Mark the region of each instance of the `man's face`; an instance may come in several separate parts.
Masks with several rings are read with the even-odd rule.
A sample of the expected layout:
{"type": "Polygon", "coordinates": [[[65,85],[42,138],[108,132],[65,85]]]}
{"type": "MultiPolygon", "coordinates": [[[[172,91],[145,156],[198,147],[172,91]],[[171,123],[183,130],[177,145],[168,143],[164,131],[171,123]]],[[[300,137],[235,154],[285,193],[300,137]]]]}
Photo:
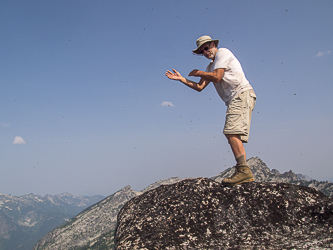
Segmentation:
{"type": "Polygon", "coordinates": [[[205,56],[207,59],[214,60],[217,50],[217,49],[214,42],[211,42],[203,44],[200,48],[201,54],[205,56]]]}

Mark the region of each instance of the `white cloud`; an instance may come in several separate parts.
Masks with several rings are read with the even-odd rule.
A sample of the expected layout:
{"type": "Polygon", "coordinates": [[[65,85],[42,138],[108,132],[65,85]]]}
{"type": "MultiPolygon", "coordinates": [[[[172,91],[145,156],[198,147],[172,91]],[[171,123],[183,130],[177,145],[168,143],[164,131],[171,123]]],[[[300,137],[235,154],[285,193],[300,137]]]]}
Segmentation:
{"type": "Polygon", "coordinates": [[[321,52],[321,51],[317,53],[316,57],[321,57],[326,55],[330,55],[331,54],[331,50],[329,50],[325,52],[321,52]]]}
{"type": "Polygon", "coordinates": [[[163,101],[161,105],[161,106],[170,107],[175,107],[175,105],[171,102],[167,101],[163,101]]]}
{"type": "Polygon", "coordinates": [[[13,142],[14,145],[17,145],[26,144],[26,143],[23,139],[22,137],[18,136],[16,136],[13,142]]]}

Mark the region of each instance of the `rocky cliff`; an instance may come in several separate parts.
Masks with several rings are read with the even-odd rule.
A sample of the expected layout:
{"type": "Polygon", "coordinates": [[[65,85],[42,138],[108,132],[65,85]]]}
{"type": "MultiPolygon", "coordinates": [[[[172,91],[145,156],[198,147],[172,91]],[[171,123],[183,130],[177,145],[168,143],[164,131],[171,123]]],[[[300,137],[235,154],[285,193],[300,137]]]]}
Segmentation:
{"type": "Polygon", "coordinates": [[[267,183],[257,182],[244,184],[233,187],[222,187],[220,183],[206,178],[198,178],[196,179],[186,180],[170,185],[164,185],[132,199],[124,205],[118,215],[118,221],[115,238],[117,250],[152,249],[302,249],[333,249],[333,199],[312,188],[283,183],[267,183]]]}
{"type": "MultiPolygon", "coordinates": [[[[176,177],[155,182],[140,192],[133,191],[129,186],[120,190],[103,201],[98,203],[82,212],[67,223],[49,233],[47,236],[40,240],[34,249],[37,250],[66,249],[87,249],[91,250],[112,249],[114,243],[113,238],[116,223],[116,217],[122,206],[131,198],[137,196],[161,186],[176,183],[184,179],[176,177]],[[99,228],[103,228],[103,233],[89,229],[93,226],[99,228]],[[125,199],[113,199],[114,195],[118,197],[122,197],[125,199]],[[74,238],[76,240],[70,240],[74,238]]],[[[258,182],[282,182],[313,187],[329,196],[333,196],[333,183],[326,182],[310,181],[306,181],[302,175],[297,175],[292,171],[280,174],[278,170],[270,170],[264,162],[257,157],[247,160],[258,182]]],[[[233,173],[233,168],[229,168],[210,179],[220,182],[225,177],[233,173]]]]}

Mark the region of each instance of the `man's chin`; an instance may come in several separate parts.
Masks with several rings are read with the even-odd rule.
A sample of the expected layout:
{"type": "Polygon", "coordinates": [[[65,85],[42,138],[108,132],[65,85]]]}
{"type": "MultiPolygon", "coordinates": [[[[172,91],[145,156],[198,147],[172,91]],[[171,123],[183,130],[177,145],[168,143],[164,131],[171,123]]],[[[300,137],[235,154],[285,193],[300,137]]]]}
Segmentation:
{"type": "Polygon", "coordinates": [[[214,55],[210,55],[205,57],[208,59],[213,60],[214,59],[214,55]]]}

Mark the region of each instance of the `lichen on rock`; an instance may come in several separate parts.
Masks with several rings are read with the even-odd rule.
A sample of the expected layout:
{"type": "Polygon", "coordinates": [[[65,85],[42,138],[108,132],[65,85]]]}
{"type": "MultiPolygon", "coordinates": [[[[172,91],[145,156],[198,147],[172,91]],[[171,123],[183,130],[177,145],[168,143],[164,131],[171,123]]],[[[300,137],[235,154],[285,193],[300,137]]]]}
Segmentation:
{"type": "Polygon", "coordinates": [[[264,183],[258,182],[248,183],[232,187],[224,187],[219,183],[207,178],[196,178],[181,181],[171,185],[164,185],[133,198],[122,208],[118,215],[115,239],[116,249],[120,250],[131,249],[247,249],[318,249],[333,247],[333,199],[324,195],[312,188],[283,183],[264,183]]]}

